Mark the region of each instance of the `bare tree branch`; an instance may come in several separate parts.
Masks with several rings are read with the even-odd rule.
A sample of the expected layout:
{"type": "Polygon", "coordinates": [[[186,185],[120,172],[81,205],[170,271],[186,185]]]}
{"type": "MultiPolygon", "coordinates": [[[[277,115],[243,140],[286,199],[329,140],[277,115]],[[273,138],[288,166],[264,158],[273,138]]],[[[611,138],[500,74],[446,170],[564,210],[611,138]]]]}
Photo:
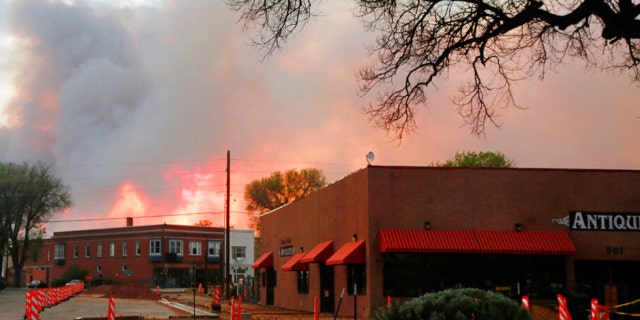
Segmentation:
{"type": "MultiPolygon", "coordinates": [[[[484,135],[487,122],[499,127],[496,119],[504,108],[520,107],[512,93],[513,85],[519,81],[536,76],[543,80],[546,70],[569,59],[581,59],[586,66],[629,73],[636,82],[640,80],[640,53],[638,47],[640,36],[640,3],[636,0],[366,0],[357,0],[357,17],[363,20],[370,31],[379,35],[371,51],[377,62],[359,69],[358,74],[362,96],[376,90],[376,97],[365,109],[373,124],[402,139],[403,134],[416,129],[416,106],[427,104],[429,89],[435,86],[434,81],[447,74],[452,66],[466,66],[470,76],[469,81],[459,86],[460,94],[452,100],[475,135],[484,135]]],[[[229,0],[230,7],[241,12],[246,26],[260,27],[262,36],[258,43],[267,55],[281,47],[287,37],[306,23],[311,16],[312,1],[257,0],[229,0]]]]}

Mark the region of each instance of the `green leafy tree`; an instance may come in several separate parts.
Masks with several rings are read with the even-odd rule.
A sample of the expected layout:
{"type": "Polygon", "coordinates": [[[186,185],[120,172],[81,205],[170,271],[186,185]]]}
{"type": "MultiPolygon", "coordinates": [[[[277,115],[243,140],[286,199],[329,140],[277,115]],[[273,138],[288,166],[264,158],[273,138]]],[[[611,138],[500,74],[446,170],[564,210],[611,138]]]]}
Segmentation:
{"type": "Polygon", "coordinates": [[[259,226],[257,218],[261,214],[306,196],[312,192],[325,186],[326,184],[326,178],[323,172],[314,168],[307,168],[299,171],[295,169],[288,170],[284,174],[279,171],[274,172],[268,177],[252,181],[245,186],[245,190],[244,197],[247,204],[245,209],[252,214],[252,222],[255,229],[259,232],[259,226]]]}
{"type": "MultiPolygon", "coordinates": [[[[545,72],[566,61],[580,60],[590,67],[627,73],[633,81],[640,81],[640,4],[631,0],[522,0],[500,1],[480,0],[476,1],[460,0],[369,0],[354,2],[354,13],[377,38],[370,50],[376,61],[360,70],[358,74],[363,95],[375,90],[381,94],[365,110],[375,125],[393,133],[400,139],[405,131],[414,131],[416,106],[427,103],[427,91],[435,86],[439,78],[447,78],[452,70],[466,70],[468,78],[459,85],[459,93],[453,100],[474,134],[483,134],[487,122],[499,126],[496,120],[500,109],[519,106],[511,92],[515,82],[530,78],[544,78],[545,72]]],[[[308,21],[318,16],[321,1],[307,0],[226,0],[229,7],[240,12],[246,28],[259,29],[254,41],[265,57],[282,48],[289,37],[305,26],[308,21]]]]}
{"type": "Polygon", "coordinates": [[[30,249],[34,235],[43,235],[42,224],[48,220],[54,212],[68,208],[71,204],[71,197],[67,186],[63,184],[61,179],[53,175],[49,167],[41,163],[32,164],[0,163],[0,223],[2,227],[0,231],[0,248],[5,248],[13,261],[14,286],[21,286],[22,270],[26,261],[29,257],[30,249]]]}
{"type": "Polygon", "coordinates": [[[503,168],[514,167],[516,163],[512,160],[508,158],[501,152],[476,152],[464,151],[466,152],[456,153],[454,157],[442,163],[437,162],[433,164],[433,166],[448,167],[482,167],[503,168]]]}

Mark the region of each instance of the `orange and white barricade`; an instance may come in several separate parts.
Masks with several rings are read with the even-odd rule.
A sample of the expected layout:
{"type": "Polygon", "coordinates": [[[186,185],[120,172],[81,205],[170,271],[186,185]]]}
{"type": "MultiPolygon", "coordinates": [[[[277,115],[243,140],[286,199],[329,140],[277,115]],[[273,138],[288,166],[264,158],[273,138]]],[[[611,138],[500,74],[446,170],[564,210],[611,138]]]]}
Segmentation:
{"type": "Polygon", "coordinates": [[[214,311],[221,311],[221,306],[220,302],[221,292],[222,289],[221,286],[216,286],[213,291],[213,297],[211,305],[211,310],[214,311]]]}
{"type": "Polygon", "coordinates": [[[598,306],[598,311],[597,313],[599,318],[597,319],[600,320],[610,320],[610,310],[608,306],[604,306],[604,305],[602,306],[598,306]]]}
{"type": "Polygon", "coordinates": [[[571,316],[569,312],[568,307],[566,300],[566,298],[560,294],[557,294],[558,306],[559,316],[559,320],[572,320],[571,316]]]}
{"type": "Polygon", "coordinates": [[[230,320],[235,320],[235,308],[234,302],[235,302],[234,298],[236,297],[232,296],[231,299],[230,317],[230,320]]]}
{"type": "Polygon", "coordinates": [[[112,294],[109,299],[108,307],[107,320],[115,320],[115,306],[114,297],[112,294]]]}
{"type": "Polygon", "coordinates": [[[529,312],[531,312],[530,301],[528,296],[524,295],[521,299],[521,305],[529,312]]]}
{"type": "Polygon", "coordinates": [[[590,315],[589,319],[592,320],[598,320],[600,319],[598,309],[598,299],[596,298],[594,298],[592,299],[591,300],[590,315]]]}

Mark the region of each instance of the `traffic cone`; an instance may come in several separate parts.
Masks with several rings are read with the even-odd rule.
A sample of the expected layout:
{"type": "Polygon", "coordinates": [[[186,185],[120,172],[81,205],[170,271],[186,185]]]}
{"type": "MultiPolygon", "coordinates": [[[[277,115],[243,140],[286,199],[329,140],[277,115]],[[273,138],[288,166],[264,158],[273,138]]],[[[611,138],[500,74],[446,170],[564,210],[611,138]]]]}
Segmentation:
{"type": "Polygon", "coordinates": [[[237,318],[235,318],[240,320],[242,317],[242,309],[241,305],[242,297],[241,295],[238,296],[237,305],[237,318]]]}
{"type": "Polygon", "coordinates": [[[572,318],[569,312],[567,302],[565,297],[560,294],[557,294],[558,303],[559,319],[560,320],[572,320],[572,318]]]}
{"type": "Polygon", "coordinates": [[[529,297],[525,295],[526,296],[522,296],[521,303],[524,308],[528,311],[531,312],[530,306],[530,302],[529,297]]]}
{"type": "Polygon", "coordinates": [[[610,320],[610,311],[609,307],[605,305],[602,305],[598,307],[598,314],[599,320],[610,320]]]}
{"type": "Polygon", "coordinates": [[[115,320],[115,306],[114,297],[112,294],[109,299],[108,308],[107,320],[115,320]]]}
{"type": "Polygon", "coordinates": [[[235,320],[235,310],[234,305],[235,299],[234,301],[234,296],[232,296],[231,299],[230,317],[230,320],[235,320]]]}
{"type": "Polygon", "coordinates": [[[600,316],[599,318],[598,306],[599,307],[597,298],[592,298],[591,301],[590,318],[588,319],[593,320],[599,320],[600,316]]]}
{"type": "Polygon", "coordinates": [[[211,304],[211,310],[214,311],[221,311],[220,296],[221,298],[221,288],[220,286],[216,286],[214,290],[212,303],[211,304]]]}

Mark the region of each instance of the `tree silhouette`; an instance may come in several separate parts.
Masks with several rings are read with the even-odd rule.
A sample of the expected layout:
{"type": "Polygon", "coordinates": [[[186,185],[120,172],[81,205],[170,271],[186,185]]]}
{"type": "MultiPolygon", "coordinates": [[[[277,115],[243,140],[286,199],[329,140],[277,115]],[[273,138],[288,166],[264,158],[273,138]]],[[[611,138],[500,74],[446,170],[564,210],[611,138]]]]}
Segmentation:
{"type": "Polygon", "coordinates": [[[0,163],[0,227],[0,249],[8,248],[7,251],[13,263],[14,281],[13,285],[17,287],[21,286],[23,267],[28,259],[31,246],[38,243],[37,238],[41,238],[44,232],[43,225],[54,213],[68,208],[71,204],[71,196],[67,187],[60,178],[53,175],[49,166],[41,163],[32,164],[28,163],[19,164],[8,162],[10,163],[0,163]],[[34,243],[32,237],[37,237],[34,243]]]}
{"type": "Polygon", "coordinates": [[[513,167],[517,164],[501,152],[479,152],[465,151],[456,153],[454,156],[443,163],[438,162],[430,164],[433,166],[448,167],[479,167],[502,168],[508,168],[513,167]]]}
{"type": "Polygon", "coordinates": [[[262,214],[286,204],[302,198],[319,189],[326,185],[326,178],[324,174],[321,170],[314,168],[307,168],[299,171],[295,169],[291,169],[283,173],[279,171],[275,171],[268,177],[254,180],[245,186],[245,190],[244,197],[247,204],[246,209],[251,215],[250,217],[251,223],[256,231],[260,230],[258,217],[262,214]]]}
{"type": "MultiPolygon", "coordinates": [[[[369,31],[377,33],[378,37],[370,52],[377,57],[376,62],[360,69],[358,73],[362,95],[375,90],[380,94],[364,109],[374,124],[401,139],[404,133],[416,129],[415,114],[417,105],[427,104],[427,92],[438,78],[447,76],[451,68],[458,65],[468,70],[469,79],[459,86],[459,94],[452,100],[474,134],[483,135],[487,122],[500,127],[496,119],[503,108],[519,107],[512,93],[512,87],[515,82],[537,76],[542,79],[547,70],[570,59],[581,59],[587,66],[629,73],[634,81],[640,80],[638,40],[640,36],[640,5],[630,0],[489,0],[362,0],[356,2],[356,16],[364,21],[369,31]]],[[[226,0],[229,7],[240,12],[246,28],[259,28],[259,36],[253,40],[266,57],[282,47],[289,37],[314,17],[319,1],[307,0],[226,0]]]]}

